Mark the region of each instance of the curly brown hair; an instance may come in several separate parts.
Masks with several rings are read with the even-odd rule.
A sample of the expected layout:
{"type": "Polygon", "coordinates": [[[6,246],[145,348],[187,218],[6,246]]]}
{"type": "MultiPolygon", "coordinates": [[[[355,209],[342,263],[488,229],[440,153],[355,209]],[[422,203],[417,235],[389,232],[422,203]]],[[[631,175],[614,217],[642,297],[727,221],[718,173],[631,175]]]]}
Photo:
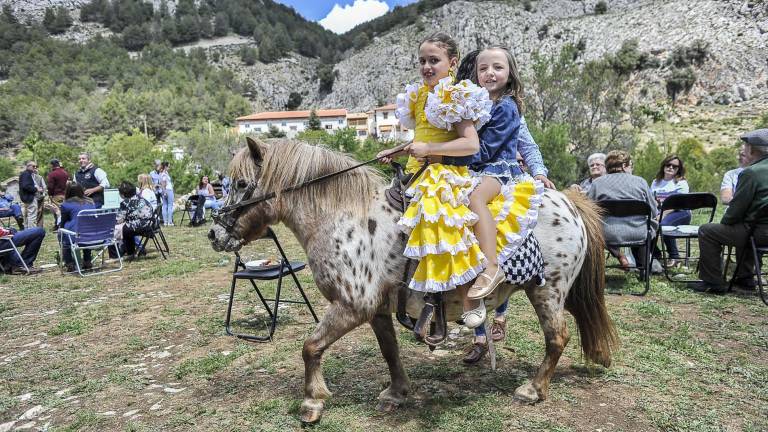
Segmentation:
{"type": "Polygon", "coordinates": [[[632,161],[630,156],[628,152],[621,150],[612,150],[606,155],[605,164],[606,169],[607,173],[618,173],[623,171],[625,165],[631,165],[632,161]]]}

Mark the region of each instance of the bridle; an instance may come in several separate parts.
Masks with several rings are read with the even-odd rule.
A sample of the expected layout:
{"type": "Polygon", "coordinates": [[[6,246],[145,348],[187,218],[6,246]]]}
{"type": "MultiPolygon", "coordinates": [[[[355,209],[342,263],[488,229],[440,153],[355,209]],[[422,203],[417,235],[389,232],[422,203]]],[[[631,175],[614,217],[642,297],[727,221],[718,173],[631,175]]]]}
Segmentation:
{"type": "MultiPolygon", "coordinates": [[[[217,214],[212,216],[215,223],[221,226],[230,234],[234,236],[234,229],[237,219],[244,209],[257,204],[267,201],[276,197],[278,193],[272,192],[253,198],[247,198],[252,195],[256,188],[256,182],[249,182],[242,197],[247,199],[221,208],[217,214]]],[[[387,154],[332,173],[327,174],[284,189],[279,192],[280,194],[297,190],[316,183],[324,181],[380,160],[389,156],[389,154],[387,154]]],[[[414,177],[415,178],[425,170],[429,163],[427,160],[414,177]]],[[[260,168],[263,167],[258,163],[254,163],[260,168]]]]}

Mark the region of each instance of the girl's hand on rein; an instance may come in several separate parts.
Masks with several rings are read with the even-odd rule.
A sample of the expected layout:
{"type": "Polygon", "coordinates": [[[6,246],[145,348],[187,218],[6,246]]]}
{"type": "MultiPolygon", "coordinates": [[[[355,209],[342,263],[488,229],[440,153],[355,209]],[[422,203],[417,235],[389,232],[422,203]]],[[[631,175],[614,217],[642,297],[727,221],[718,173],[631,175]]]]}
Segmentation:
{"type": "Polygon", "coordinates": [[[383,150],[378,153],[377,152],[376,158],[382,158],[378,161],[385,164],[387,164],[391,163],[393,158],[390,156],[395,153],[390,149],[386,149],[388,150],[383,150]]]}
{"type": "Polygon", "coordinates": [[[533,177],[537,180],[541,181],[545,187],[546,188],[555,190],[556,188],[553,182],[546,177],[546,176],[540,174],[533,177]]]}
{"type": "Polygon", "coordinates": [[[429,154],[429,144],[422,142],[415,141],[406,148],[410,155],[416,158],[426,158],[429,154]]]}

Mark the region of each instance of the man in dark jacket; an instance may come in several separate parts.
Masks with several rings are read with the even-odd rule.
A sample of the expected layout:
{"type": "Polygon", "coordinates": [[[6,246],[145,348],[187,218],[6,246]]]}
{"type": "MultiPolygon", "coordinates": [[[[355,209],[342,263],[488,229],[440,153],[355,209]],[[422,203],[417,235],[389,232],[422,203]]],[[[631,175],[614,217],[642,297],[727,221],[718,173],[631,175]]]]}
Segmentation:
{"type": "MultiPolygon", "coordinates": [[[[724,293],[727,289],[723,276],[721,256],[723,245],[736,246],[737,257],[744,256],[741,251],[747,246],[749,225],[755,224],[754,236],[757,245],[768,245],[768,218],[759,219],[758,215],[761,209],[768,205],[768,129],[760,129],[746,134],[740,138],[745,142],[744,149],[747,159],[747,166],[738,177],[738,186],[729,206],[719,224],[715,223],[702,225],[699,229],[699,242],[701,257],[699,268],[699,276],[702,281],[694,285],[694,289],[701,292],[724,293]]],[[[746,259],[740,265],[735,284],[749,288],[756,286],[752,259],[746,259]]]]}
{"type": "Polygon", "coordinates": [[[62,168],[58,159],[53,159],[50,161],[51,169],[47,176],[47,185],[48,193],[52,206],[56,208],[56,218],[54,231],[59,227],[60,221],[60,209],[65,197],[65,192],[69,176],[66,170],[62,168]]]}
{"type": "Polygon", "coordinates": [[[110,186],[107,176],[104,170],[92,164],[89,153],[81,153],[78,158],[80,169],[76,172],[75,177],[76,182],[85,188],[85,195],[93,200],[97,208],[101,208],[104,203],[104,190],[110,186]]]}
{"type": "Polygon", "coordinates": [[[29,160],[25,164],[25,170],[20,173],[19,178],[19,193],[24,209],[24,226],[31,227],[37,225],[38,211],[38,207],[37,194],[43,190],[34,183],[33,175],[37,170],[37,162],[29,160]]]}

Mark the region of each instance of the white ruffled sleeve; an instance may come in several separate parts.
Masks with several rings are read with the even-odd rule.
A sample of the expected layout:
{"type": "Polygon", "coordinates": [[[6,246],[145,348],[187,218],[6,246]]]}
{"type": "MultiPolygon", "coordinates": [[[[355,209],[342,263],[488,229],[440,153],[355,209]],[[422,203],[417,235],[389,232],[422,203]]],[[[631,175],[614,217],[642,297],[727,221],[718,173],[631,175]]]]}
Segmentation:
{"type": "Polygon", "coordinates": [[[415,129],[415,113],[414,115],[416,101],[418,96],[419,84],[410,84],[406,86],[405,93],[398,94],[396,98],[396,104],[395,115],[402,126],[408,129],[415,129]]]}
{"type": "Polygon", "coordinates": [[[464,80],[454,85],[451,77],[446,77],[439,82],[428,96],[425,111],[427,119],[433,126],[450,131],[454,124],[464,120],[470,120],[474,122],[476,129],[479,129],[492,118],[490,114],[493,103],[490,99],[487,90],[474,84],[468,80],[464,80]]]}

